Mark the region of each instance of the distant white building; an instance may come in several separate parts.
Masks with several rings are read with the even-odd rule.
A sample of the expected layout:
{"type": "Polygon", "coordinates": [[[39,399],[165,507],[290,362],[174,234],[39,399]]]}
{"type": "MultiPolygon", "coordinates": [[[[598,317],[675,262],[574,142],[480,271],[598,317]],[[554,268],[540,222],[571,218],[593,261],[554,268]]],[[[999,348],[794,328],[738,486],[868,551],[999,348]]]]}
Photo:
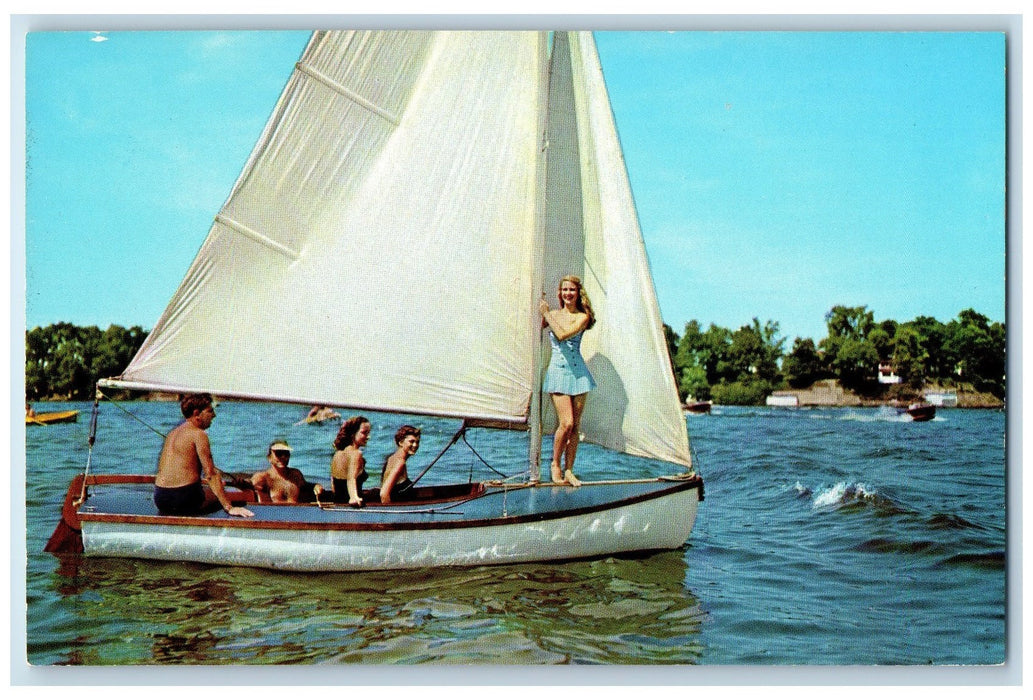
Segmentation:
{"type": "Polygon", "coordinates": [[[895,374],[895,371],[892,365],[888,363],[880,363],[878,371],[878,382],[881,384],[897,384],[901,383],[901,378],[895,374]]]}
{"type": "Polygon", "coordinates": [[[956,407],[958,403],[957,391],[939,390],[941,391],[927,391],[924,395],[926,401],[935,406],[942,407],[956,407]]]}
{"type": "Polygon", "coordinates": [[[796,394],[787,392],[775,392],[766,397],[766,405],[780,407],[799,407],[799,399],[796,394]]]}

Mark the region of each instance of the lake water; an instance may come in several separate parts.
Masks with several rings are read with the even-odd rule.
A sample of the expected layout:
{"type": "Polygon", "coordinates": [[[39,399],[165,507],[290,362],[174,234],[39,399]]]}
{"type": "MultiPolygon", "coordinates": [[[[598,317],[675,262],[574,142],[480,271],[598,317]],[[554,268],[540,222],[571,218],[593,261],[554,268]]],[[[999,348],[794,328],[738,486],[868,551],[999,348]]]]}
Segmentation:
{"type": "MultiPolygon", "coordinates": [[[[787,409],[715,407],[712,415],[687,417],[696,462],[707,487],[695,529],[684,549],[647,556],[485,568],[317,575],[163,562],[56,557],[43,553],[69,481],[87,463],[88,404],[40,404],[36,410],[83,409],[79,423],[29,428],[26,435],[27,603],[27,659],[32,665],[414,664],[791,665],[994,665],[1006,661],[1006,580],[1005,413],[997,411],[941,409],[933,422],[915,424],[887,409],[787,409]]],[[[292,465],[325,482],[336,426],[293,425],[305,412],[298,406],[222,403],[210,432],[217,464],[226,471],[254,471],[262,466],[265,447],[273,437],[287,437],[294,448],[292,465]]],[[[103,403],[91,472],[152,473],[162,434],[178,423],[175,403],[125,403],[146,425],[103,403]]],[[[599,449],[584,445],[577,470],[583,480],[644,476],[642,460],[604,459],[592,468],[599,449]]],[[[462,443],[422,483],[494,477],[462,443]]],[[[370,414],[375,426],[367,454],[373,484],[401,417],[370,414]]],[[[410,473],[417,474],[458,426],[452,421],[419,418],[425,437],[410,473]]],[[[482,456],[514,452],[513,436],[476,431],[470,441],[482,456]]]]}

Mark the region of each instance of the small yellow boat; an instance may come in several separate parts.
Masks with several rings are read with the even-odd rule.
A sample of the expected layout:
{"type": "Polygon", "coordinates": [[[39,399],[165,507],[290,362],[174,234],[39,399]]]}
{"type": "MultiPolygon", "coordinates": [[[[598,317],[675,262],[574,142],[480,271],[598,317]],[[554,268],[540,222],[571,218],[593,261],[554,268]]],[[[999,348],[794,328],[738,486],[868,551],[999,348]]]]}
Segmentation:
{"type": "Polygon", "coordinates": [[[78,419],[79,410],[70,410],[66,411],[40,413],[33,416],[26,415],[25,420],[25,425],[47,425],[57,423],[63,423],[76,422],[78,419]]]}

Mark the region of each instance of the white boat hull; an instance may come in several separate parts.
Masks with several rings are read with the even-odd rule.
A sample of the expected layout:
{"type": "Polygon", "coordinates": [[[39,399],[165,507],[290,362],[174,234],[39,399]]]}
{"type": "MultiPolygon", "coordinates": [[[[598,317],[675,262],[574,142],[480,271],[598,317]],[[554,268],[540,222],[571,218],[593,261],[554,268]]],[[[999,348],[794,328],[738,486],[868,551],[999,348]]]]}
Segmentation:
{"type": "Polygon", "coordinates": [[[409,569],[440,566],[470,566],[584,558],[624,552],[678,548],[687,541],[697,515],[699,490],[688,489],[645,501],[592,512],[540,520],[482,526],[381,530],[280,529],[180,524],[164,526],[126,522],[84,521],[81,526],[85,554],[92,556],[129,557],[316,572],[409,569]]]}

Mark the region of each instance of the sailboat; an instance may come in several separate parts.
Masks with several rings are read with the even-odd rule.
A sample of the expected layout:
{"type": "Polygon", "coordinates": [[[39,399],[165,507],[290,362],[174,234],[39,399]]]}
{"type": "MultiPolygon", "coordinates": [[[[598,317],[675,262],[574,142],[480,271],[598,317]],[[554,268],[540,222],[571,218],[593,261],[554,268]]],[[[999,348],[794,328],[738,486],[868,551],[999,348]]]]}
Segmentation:
{"type": "Polygon", "coordinates": [[[253,510],[255,518],[162,516],[153,507],[153,475],[89,474],[81,474],[71,483],[49,551],[79,550],[88,555],[176,560],[306,571],[348,571],[564,560],[683,547],[691,534],[704,484],[695,472],[643,241],[593,35],[589,32],[326,31],[313,33],[249,159],[177,292],[134,359],[120,376],[100,381],[100,388],[171,392],[208,392],[220,397],[463,419],[453,444],[469,430],[518,430],[527,434],[528,452],[509,478],[415,487],[411,500],[382,505],[371,488],[362,509],[327,503],[258,504],[246,488],[228,488],[230,499],[253,510]],[[542,439],[556,419],[540,385],[549,351],[537,306],[567,273],[581,276],[600,322],[584,336],[582,351],[599,387],[590,394],[581,425],[583,439],[614,452],[648,458],[655,471],[630,480],[584,481],[580,487],[539,481],[542,439]]]}

